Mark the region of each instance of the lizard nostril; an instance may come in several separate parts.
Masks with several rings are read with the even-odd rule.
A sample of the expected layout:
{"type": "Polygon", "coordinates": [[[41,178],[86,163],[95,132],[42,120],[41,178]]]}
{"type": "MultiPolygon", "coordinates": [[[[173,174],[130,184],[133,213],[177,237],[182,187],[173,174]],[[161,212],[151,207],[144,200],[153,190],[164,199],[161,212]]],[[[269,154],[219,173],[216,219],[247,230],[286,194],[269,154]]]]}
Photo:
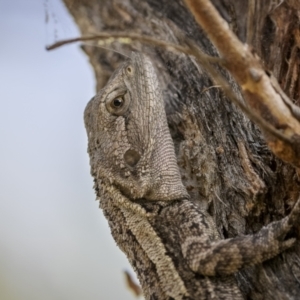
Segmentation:
{"type": "Polygon", "coordinates": [[[134,167],[139,161],[141,157],[141,155],[136,151],[132,149],[130,149],[126,151],[124,155],[124,159],[127,164],[132,167],[134,167]]]}

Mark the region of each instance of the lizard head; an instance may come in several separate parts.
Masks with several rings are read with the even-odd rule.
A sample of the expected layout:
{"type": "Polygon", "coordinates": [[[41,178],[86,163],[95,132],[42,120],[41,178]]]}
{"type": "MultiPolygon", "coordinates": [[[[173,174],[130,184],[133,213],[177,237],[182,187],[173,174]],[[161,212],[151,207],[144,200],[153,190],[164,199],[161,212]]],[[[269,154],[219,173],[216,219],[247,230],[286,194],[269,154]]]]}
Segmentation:
{"type": "Polygon", "coordinates": [[[119,189],[122,193],[132,200],[143,199],[161,201],[187,198],[188,194],[182,183],[174,151],[174,147],[168,127],[161,91],[156,74],[150,59],[140,53],[132,53],[131,57],[119,68],[113,74],[107,84],[88,104],[85,111],[85,122],[89,144],[88,148],[92,169],[92,174],[96,180],[100,180],[106,184],[113,185],[119,189]]]}

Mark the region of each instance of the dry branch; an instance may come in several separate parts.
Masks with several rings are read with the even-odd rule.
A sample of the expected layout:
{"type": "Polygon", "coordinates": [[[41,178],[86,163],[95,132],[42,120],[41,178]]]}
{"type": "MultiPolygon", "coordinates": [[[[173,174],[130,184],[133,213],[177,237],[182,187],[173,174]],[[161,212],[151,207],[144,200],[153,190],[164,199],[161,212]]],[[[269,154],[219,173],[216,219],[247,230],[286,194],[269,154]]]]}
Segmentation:
{"type": "Polygon", "coordinates": [[[258,57],[251,51],[249,47],[241,42],[229,28],[228,24],[222,18],[209,0],[184,0],[198,23],[204,30],[217,49],[224,60],[223,65],[228,69],[240,86],[243,92],[247,104],[264,119],[282,132],[292,143],[276,136],[269,132],[265,135],[269,146],[273,153],[283,160],[299,168],[300,166],[300,123],[297,119],[297,114],[293,113],[294,109],[289,108],[294,105],[290,101],[288,106],[285,99],[288,98],[282,91],[278,91],[274,85],[274,80],[263,67],[258,57]]]}

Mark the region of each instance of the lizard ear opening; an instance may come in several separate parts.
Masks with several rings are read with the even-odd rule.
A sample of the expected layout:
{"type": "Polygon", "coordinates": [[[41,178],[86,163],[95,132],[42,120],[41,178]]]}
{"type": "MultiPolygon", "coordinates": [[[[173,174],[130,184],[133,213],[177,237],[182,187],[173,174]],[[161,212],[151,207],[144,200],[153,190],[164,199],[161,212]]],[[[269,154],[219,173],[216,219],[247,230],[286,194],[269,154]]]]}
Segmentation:
{"type": "Polygon", "coordinates": [[[141,157],[141,156],[138,152],[133,149],[129,149],[129,151],[128,149],[124,155],[124,160],[129,166],[134,167],[139,161],[141,157]]]}

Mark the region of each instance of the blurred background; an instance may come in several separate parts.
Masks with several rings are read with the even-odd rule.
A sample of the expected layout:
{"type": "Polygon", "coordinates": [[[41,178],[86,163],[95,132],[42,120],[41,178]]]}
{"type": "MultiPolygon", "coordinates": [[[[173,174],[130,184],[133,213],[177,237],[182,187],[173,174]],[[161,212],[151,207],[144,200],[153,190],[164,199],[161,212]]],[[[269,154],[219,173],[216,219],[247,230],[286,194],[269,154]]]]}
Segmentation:
{"type": "Polygon", "coordinates": [[[88,156],[86,152],[87,142],[83,121],[83,112],[86,104],[95,92],[95,84],[92,70],[85,56],[77,45],[66,46],[50,52],[45,51],[45,46],[58,40],[79,35],[75,25],[60,0],[0,0],[0,29],[1,33],[0,50],[0,191],[0,300],[54,300],[135,299],[126,286],[123,271],[131,269],[124,255],[115,245],[104,217],[95,200],[89,168],[88,156]]]}

